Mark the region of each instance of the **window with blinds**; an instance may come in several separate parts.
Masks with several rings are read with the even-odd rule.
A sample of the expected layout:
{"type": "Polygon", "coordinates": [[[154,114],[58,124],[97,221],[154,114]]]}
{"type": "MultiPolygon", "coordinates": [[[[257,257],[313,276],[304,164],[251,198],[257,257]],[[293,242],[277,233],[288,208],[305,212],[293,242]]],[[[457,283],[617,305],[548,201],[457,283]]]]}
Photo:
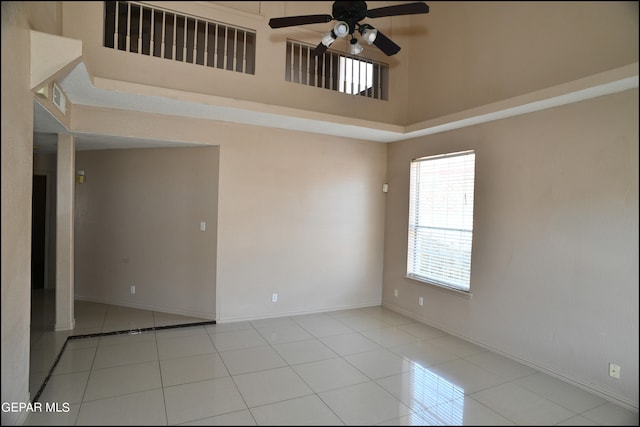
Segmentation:
{"type": "Polygon", "coordinates": [[[412,160],[410,170],[410,192],[407,273],[407,277],[463,292],[470,292],[471,251],[472,247],[475,169],[475,153],[470,151],[421,158],[412,160]]]}

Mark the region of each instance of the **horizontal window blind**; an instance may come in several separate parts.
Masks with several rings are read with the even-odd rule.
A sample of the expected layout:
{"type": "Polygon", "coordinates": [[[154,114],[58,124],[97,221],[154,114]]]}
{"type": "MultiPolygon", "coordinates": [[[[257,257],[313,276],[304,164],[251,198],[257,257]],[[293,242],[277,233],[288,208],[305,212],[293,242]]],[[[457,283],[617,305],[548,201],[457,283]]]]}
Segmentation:
{"type": "Polygon", "coordinates": [[[412,161],[410,172],[410,201],[408,241],[407,276],[438,285],[468,292],[470,288],[471,254],[472,244],[474,195],[475,155],[473,151],[421,158],[412,161]]]}

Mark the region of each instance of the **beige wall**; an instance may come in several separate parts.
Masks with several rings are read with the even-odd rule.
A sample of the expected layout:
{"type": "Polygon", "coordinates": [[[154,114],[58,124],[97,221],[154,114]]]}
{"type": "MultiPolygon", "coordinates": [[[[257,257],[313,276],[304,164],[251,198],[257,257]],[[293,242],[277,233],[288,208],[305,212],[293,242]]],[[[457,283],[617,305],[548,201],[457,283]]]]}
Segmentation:
{"type": "Polygon", "coordinates": [[[293,132],[263,129],[256,127],[239,127],[231,132],[221,134],[219,228],[218,253],[218,317],[220,321],[228,321],[306,313],[317,311],[375,305],[379,304],[381,295],[384,215],[385,196],[382,189],[386,174],[386,145],[377,143],[293,132]],[[278,303],[271,303],[272,293],[278,293],[278,303]]]}
{"type": "MultiPolygon", "coordinates": [[[[208,169],[197,163],[204,161],[198,150],[217,150],[218,147],[142,150],[79,151],[76,168],[85,170],[87,183],[76,187],[76,295],[80,298],[210,317],[222,322],[380,304],[385,194],[381,191],[386,175],[386,144],[253,127],[191,120],[187,137],[219,144],[220,169],[208,169]],[[197,213],[203,209],[176,200],[183,193],[195,197],[209,187],[219,185],[217,207],[210,207],[217,216],[217,247],[214,233],[198,248],[191,245],[202,240],[197,213]],[[180,188],[161,175],[188,175],[200,170],[198,181],[186,181],[180,188]],[[192,250],[200,251],[204,259],[184,258],[192,250]],[[217,260],[216,278],[210,279],[210,270],[217,260]],[[129,295],[129,286],[137,283],[137,295],[129,295]],[[279,293],[279,302],[271,303],[272,293],[279,293]],[[154,211],[153,223],[144,215],[154,211]],[[216,311],[208,303],[215,299],[216,311]]],[[[121,115],[117,121],[125,130],[132,121],[148,132],[147,137],[169,133],[166,118],[140,114],[127,119],[121,115]]],[[[103,120],[91,113],[80,127],[86,129],[103,120]]]]}
{"type": "MultiPolygon", "coordinates": [[[[2,2],[2,62],[1,84],[2,90],[2,140],[1,147],[2,169],[2,234],[2,277],[1,292],[2,380],[1,393],[3,402],[28,401],[30,306],[31,195],[33,163],[32,135],[33,131],[33,101],[29,86],[29,28],[55,33],[56,2],[2,2]]],[[[2,411],[2,425],[21,423],[26,413],[14,413],[2,411]]]]}
{"type": "Polygon", "coordinates": [[[210,319],[215,319],[217,217],[218,189],[218,147],[78,151],[76,161],[76,169],[85,171],[85,184],[76,184],[75,249],[75,298],[112,304],[194,316],[210,319]],[[136,295],[130,294],[130,285],[136,285],[136,295]],[[206,222],[205,232],[200,230],[200,222],[206,222]]]}
{"type": "MultiPolygon", "coordinates": [[[[218,206],[217,276],[215,292],[217,321],[228,321],[379,304],[382,281],[382,263],[385,196],[381,189],[386,177],[386,145],[372,142],[227,123],[94,108],[74,108],[74,126],[83,132],[116,134],[162,140],[181,139],[192,144],[215,144],[220,146],[220,158],[218,206]],[[279,303],[271,304],[272,293],[279,293],[279,303]]],[[[79,152],[77,168],[82,168],[80,161],[88,152],[79,152]]],[[[77,226],[76,239],[84,231],[77,226]]],[[[136,274],[150,275],[144,268],[136,274]]],[[[92,286],[80,283],[77,277],[77,286],[92,286]]]]}
{"type": "Polygon", "coordinates": [[[429,1],[430,9],[427,20],[412,20],[411,57],[408,123],[414,123],[450,114],[524,94],[588,76],[638,61],[638,2],[563,1],[496,1],[429,1]]]}
{"type": "MultiPolygon", "coordinates": [[[[12,57],[12,49],[28,51],[29,47],[24,11],[19,5],[2,2],[2,142],[1,146],[2,168],[2,219],[1,223],[2,233],[2,299],[1,321],[2,341],[2,401],[28,401],[30,300],[31,201],[32,181],[31,172],[33,111],[29,94],[28,57],[12,57]],[[15,66],[10,70],[4,67],[11,60],[15,66]]],[[[2,425],[18,423],[20,413],[6,413],[2,411],[2,425]]]]}
{"type": "Polygon", "coordinates": [[[389,192],[387,202],[383,304],[472,341],[597,390],[637,408],[638,390],[638,93],[637,89],[570,105],[423,138],[390,144],[388,156],[389,192]],[[412,158],[469,149],[476,150],[476,179],[471,284],[471,299],[405,278],[406,271],[409,165],[412,158]],[[608,376],[608,362],[619,364],[625,373],[618,381],[608,376]],[[424,297],[424,306],[418,306],[418,296],[424,297]]]}

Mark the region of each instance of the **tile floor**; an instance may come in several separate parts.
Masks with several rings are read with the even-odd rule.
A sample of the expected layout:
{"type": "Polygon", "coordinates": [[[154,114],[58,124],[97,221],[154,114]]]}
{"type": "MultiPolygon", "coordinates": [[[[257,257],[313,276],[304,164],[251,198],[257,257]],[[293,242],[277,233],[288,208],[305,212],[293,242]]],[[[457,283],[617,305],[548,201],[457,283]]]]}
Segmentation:
{"type": "MultiPolygon", "coordinates": [[[[252,321],[158,330],[134,334],[123,334],[69,340],[39,399],[43,403],[57,403],[59,408],[70,407],[68,412],[33,412],[27,420],[28,425],[579,425],[638,425],[638,413],[623,408],[545,374],[382,307],[365,308],[252,321]]],[[[142,327],[189,321],[176,316],[97,304],[76,302],[76,334],[106,331],[113,328],[142,327]]],[[[35,339],[35,347],[43,339],[58,344],[61,339],[44,334],[35,339]]],[[[48,362],[35,356],[31,367],[45,368],[48,362]]]]}

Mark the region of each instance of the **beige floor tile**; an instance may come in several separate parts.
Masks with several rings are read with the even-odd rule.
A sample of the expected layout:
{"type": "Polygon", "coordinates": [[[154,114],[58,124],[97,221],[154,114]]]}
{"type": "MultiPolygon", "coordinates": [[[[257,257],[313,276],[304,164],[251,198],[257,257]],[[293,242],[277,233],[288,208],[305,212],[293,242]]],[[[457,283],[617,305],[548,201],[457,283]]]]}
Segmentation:
{"type": "Polygon", "coordinates": [[[290,365],[305,363],[339,356],[316,338],[311,340],[299,341],[289,343],[272,345],[273,347],[285,360],[290,365]]]}
{"type": "Polygon", "coordinates": [[[211,353],[215,352],[216,350],[208,335],[192,335],[190,336],[178,336],[173,338],[161,339],[157,341],[158,352],[160,360],[211,353]]]}
{"type": "Polygon", "coordinates": [[[346,425],[372,425],[377,424],[412,413],[411,409],[406,406],[395,397],[373,382],[364,383],[320,393],[319,396],[346,425]]]}
{"type": "Polygon", "coordinates": [[[381,348],[379,345],[359,333],[353,332],[344,334],[334,335],[320,338],[320,340],[332,350],[342,356],[369,351],[381,348]]]}
{"type": "Polygon", "coordinates": [[[482,425],[487,426],[514,425],[516,424],[469,397],[463,397],[465,398],[449,401],[428,409],[419,414],[429,425],[468,425],[477,426],[482,425]]]}
{"type": "Polygon", "coordinates": [[[261,346],[229,351],[225,351],[219,353],[231,375],[234,375],[286,366],[287,364],[271,346],[261,346]]]}
{"type": "Polygon", "coordinates": [[[547,399],[576,413],[581,413],[607,403],[607,401],[590,393],[588,393],[572,385],[550,376],[542,373],[536,373],[517,380],[513,382],[547,399]]]}
{"type": "Polygon", "coordinates": [[[371,380],[341,357],[329,359],[297,365],[292,368],[305,382],[316,393],[365,382],[371,380]]]}
{"type": "Polygon", "coordinates": [[[620,426],[639,426],[639,415],[637,411],[635,412],[609,402],[597,407],[584,412],[580,415],[601,425],[620,426]]]}
{"type": "Polygon", "coordinates": [[[379,385],[415,411],[423,411],[439,404],[451,401],[455,399],[461,399],[464,395],[464,390],[456,384],[450,382],[428,369],[417,366],[413,370],[404,373],[383,378],[376,380],[379,385]]]}
{"type": "Polygon", "coordinates": [[[165,387],[199,381],[229,376],[229,374],[218,352],[172,359],[160,360],[162,382],[165,387]]]}
{"type": "Polygon", "coordinates": [[[426,368],[426,367],[440,363],[457,359],[460,357],[443,346],[438,346],[431,343],[431,340],[429,340],[389,347],[387,349],[397,354],[410,360],[416,364],[426,368]]]}
{"type": "Polygon", "coordinates": [[[91,372],[84,397],[84,401],[88,401],[143,391],[157,389],[162,387],[159,365],[157,361],[147,362],[99,369],[95,369],[91,372]]]}
{"type": "Polygon", "coordinates": [[[179,424],[180,425],[185,425],[218,426],[232,426],[236,425],[243,426],[250,426],[257,425],[254,418],[249,410],[241,410],[243,411],[234,412],[221,415],[179,424]]]}
{"type": "Polygon", "coordinates": [[[173,386],[164,388],[167,415],[169,424],[177,424],[215,416],[227,413],[239,411],[247,408],[236,386],[230,377],[225,377],[193,383],[173,386]]]}
{"type": "Polygon", "coordinates": [[[419,341],[419,339],[413,335],[400,329],[399,327],[388,327],[386,328],[369,330],[361,332],[362,335],[384,347],[395,346],[419,341]]]}
{"type": "Polygon", "coordinates": [[[445,362],[430,366],[429,370],[437,375],[441,378],[456,385],[465,391],[465,394],[469,394],[495,386],[507,382],[504,378],[498,376],[463,359],[456,359],[456,360],[445,362]]]}
{"type": "Polygon", "coordinates": [[[365,352],[344,356],[347,361],[357,368],[371,379],[376,379],[398,374],[412,370],[415,366],[411,361],[385,349],[381,348],[365,352]]]}
{"type": "Polygon", "coordinates": [[[218,352],[242,349],[259,346],[264,346],[268,344],[256,329],[243,329],[220,332],[214,329],[209,328],[207,329],[218,352]]]}
{"type": "Polygon", "coordinates": [[[31,413],[26,420],[25,425],[34,426],[58,426],[75,425],[79,412],[80,404],[70,404],[68,408],[60,403],[57,408],[59,412],[46,411],[46,407],[43,406],[43,411],[35,412],[31,413]]]}
{"type": "Polygon", "coordinates": [[[105,399],[81,403],[79,414],[77,420],[77,425],[124,425],[128,426],[135,425],[167,425],[167,420],[165,414],[165,408],[162,389],[140,392],[105,399]]]}
{"type": "Polygon", "coordinates": [[[312,314],[314,315],[295,316],[291,318],[305,330],[312,335],[317,338],[349,333],[353,333],[354,331],[339,321],[325,314],[312,314]]]}
{"type": "Polygon", "coordinates": [[[578,414],[576,414],[513,383],[506,383],[471,395],[473,398],[494,411],[517,424],[540,425],[553,425],[569,419],[578,414]]]}
{"type": "Polygon", "coordinates": [[[445,336],[438,337],[428,340],[429,344],[434,344],[442,347],[460,357],[465,357],[480,353],[487,352],[487,350],[472,343],[451,335],[447,335],[445,336]]]}
{"type": "Polygon", "coordinates": [[[96,353],[93,368],[98,369],[109,367],[152,361],[158,359],[158,355],[156,343],[151,341],[145,341],[143,342],[138,342],[114,345],[100,346],[96,353]]]}
{"type": "Polygon", "coordinates": [[[437,422],[433,422],[424,418],[418,413],[414,413],[396,418],[390,420],[377,425],[386,426],[418,426],[441,425],[445,425],[437,422]]]}
{"type": "Polygon", "coordinates": [[[284,367],[234,376],[233,378],[244,399],[249,407],[259,406],[313,394],[313,392],[295,372],[290,367],[284,367]]]}
{"type": "Polygon", "coordinates": [[[78,349],[71,349],[63,353],[58,362],[53,372],[53,375],[65,374],[79,372],[89,371],[92,367],[96,353],[96,348],[82,348],[78,349]]]}
{"type": "Polygon", "coordinates": [[[421,339],[429,339],[448,335],[447,333],[437,328],[422,323],[416,322],[400,325],[397,328],[421,339]]]}
{"type": "Polygon", "coordinates": [[[513,380],[530,375],[536,372],[536,370],[525,365],[503,356],[492,352],[481,352],[465,357],[464,359],[481,367],[486,370],[504,378],[508,380],[513,380]]]}
{"type": "Polygon", "coordinates": [[[315,395],[306,396],[253,408],[250,410],[259,425],[293,426],[314,425],[326,426],[331,425],[343,425],[342,421],[315,395]]]}
{"type": "Polygon", "coordinates": [[[39,399],[40,402],[55,402],[73,404],[81,403],[83,399],[89,376],[89,371],[59,375],[54,375],[50,377],[39,399]]]}

